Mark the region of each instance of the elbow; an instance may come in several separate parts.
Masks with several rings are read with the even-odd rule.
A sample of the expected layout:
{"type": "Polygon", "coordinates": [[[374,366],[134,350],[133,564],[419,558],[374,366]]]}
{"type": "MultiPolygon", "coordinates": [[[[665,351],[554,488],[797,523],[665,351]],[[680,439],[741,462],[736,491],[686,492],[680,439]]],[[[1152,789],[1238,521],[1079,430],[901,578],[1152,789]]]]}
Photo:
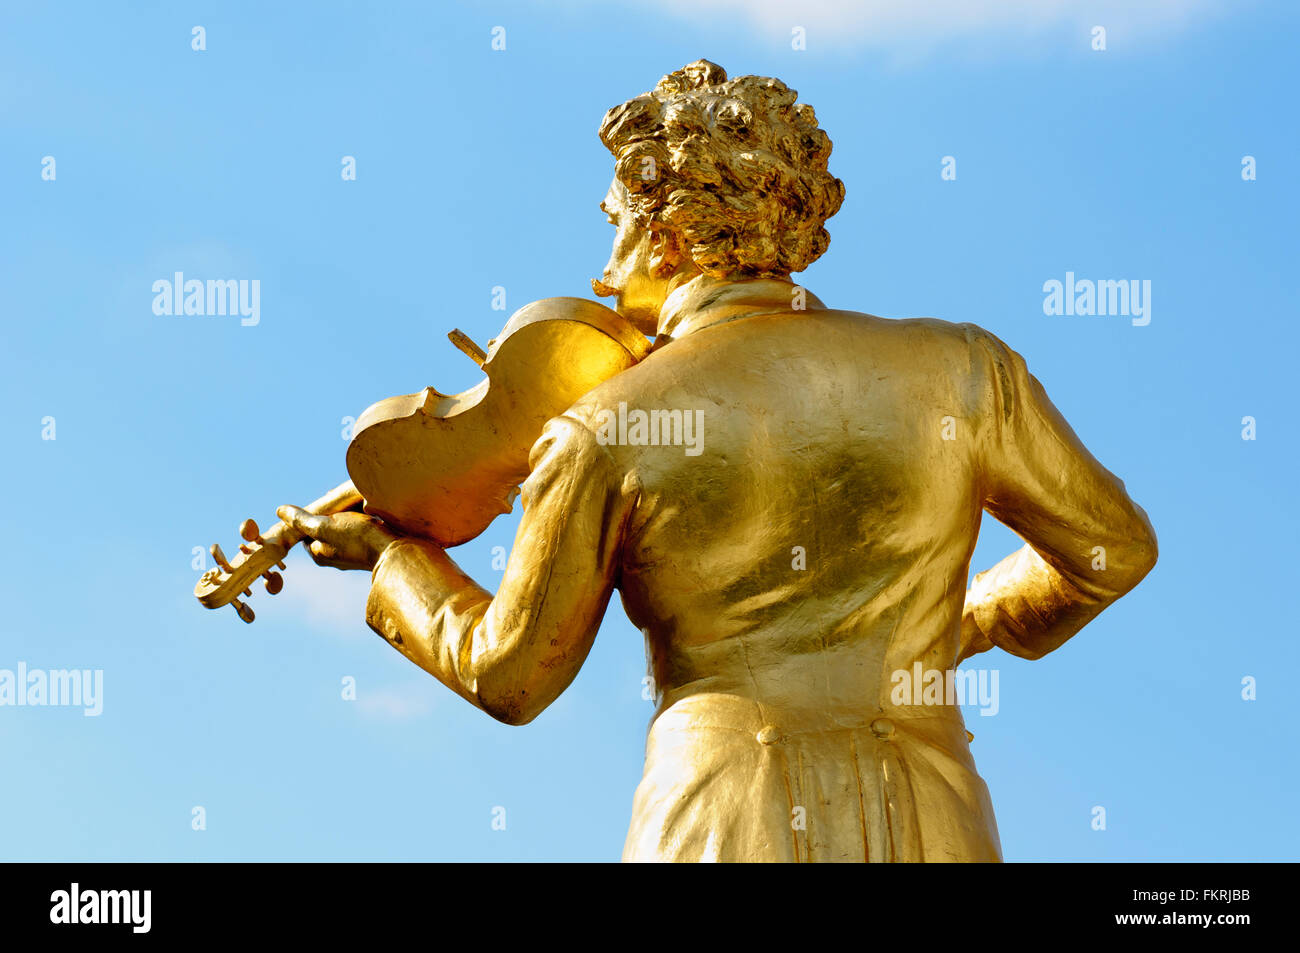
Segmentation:
{"type": "Polygon", "coordinates": [[[540,713],[515,709],[506,709],[494,707],[484,707],[485,711],[495,720],[503,724],[516,727],[528,724],[540,713]]]}
{"type": "Polygon", "coordinates": [[[521,726],[531,723],[547,705],[533,703],[528,697],[527,691],[522,690],[516,693],[484,692],[480,690],[473,700],[476,705],[496,721],[512,726],[521,726]]]}
{"type": "Polygon", "coordinates": [[[1142,513],[1130,526],[1113,531],[1104,543],[1096,546],[1086,553],[1092,563],[1083,565],[1069,576],[1069,581],[1098,611],[1130,592],[1152,571],[1158,559],[1158,545],[1155,533],[1142,513]]]}
{"type": "Polygon", "coordinates": [[[1133,588],[1147,576],[1155,566],[1158,559],[1158,542],[1155,532],[1145,514],[1139,509],[1139,517],[1124,549],[1124,570],[1127,584],[1125,591],[1133,588]]]}
{"type": "Polygon", "coordinates": [[[1140,530],[1137,541],[1138,561],[1141,568],[1141,576],[1143,577],[1153,569],[1158,559],[1158,543],[1155,531],[1146,513],[1139,508],[1140,518],[1140,530]]]}
{"type": "Polygon", "coordinates": [[[1155,566],[1158,559],[1158,542],[1153,532],[1142,545],[1140,552],[1141,577],[1145,577],[1155,566]]]}
{"type": "Polygon", "coordinates": [[[472,665],[463,666],[465,673],[457,679],[459,694],[496,721],[512,726],[523,726],[534,720],[549,704],[553,698],[548,698],[535,676],[519,658],[507,653],[478,658],[472,665]]]}
{"type": "Polygon", "coordinates": [[[564,653],[554,658],[543,657],[535,653],[506,652],[481,660],[475,668],[475,677],[467,686],[466,698],[500,723],[521,727],[533,721],[559,697],[575,676],[583,657],[564,653]]]}

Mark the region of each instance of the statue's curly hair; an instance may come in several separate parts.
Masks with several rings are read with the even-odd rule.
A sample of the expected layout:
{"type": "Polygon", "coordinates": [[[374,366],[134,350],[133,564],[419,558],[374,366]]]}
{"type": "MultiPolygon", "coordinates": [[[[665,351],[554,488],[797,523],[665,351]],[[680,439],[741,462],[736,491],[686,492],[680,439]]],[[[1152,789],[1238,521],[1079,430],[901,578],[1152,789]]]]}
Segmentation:
{"type": "Polygon", "coordinates": [[[627,189],[634,222],[644,228],[665,228],[677,237],[682,252],[710,277],[784,277],[804,269],[825,252],[831,239],[823,223],[841,208],[844,184],[826,170],[833,144],[818,126],[812,106],[796,103],[797,93],[775,77],[743,76],[728,81],[724,68],[700,59],[662,78],[654,90],[608,110],[600,126],[599,137],[615,158],[615,175],[627,189]]]}

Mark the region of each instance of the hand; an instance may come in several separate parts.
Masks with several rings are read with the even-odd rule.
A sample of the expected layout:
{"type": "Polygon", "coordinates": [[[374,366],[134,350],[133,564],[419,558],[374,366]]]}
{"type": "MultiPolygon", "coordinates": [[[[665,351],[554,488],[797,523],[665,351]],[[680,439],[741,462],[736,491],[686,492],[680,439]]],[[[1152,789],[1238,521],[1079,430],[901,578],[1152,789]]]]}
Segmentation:
{"type": "Polygon", "coordinates": [[[312,558],[318,565],[342,569],[372,569],[384,549],[399,537],[376,518],[357,512],[346,512],[330,516],[314,515],[296,506],[286,505],[277,508],[277,514],[285,523],[312,540],[308,550],[312,558]]]}
{"type": "Polygon", "coordinates": [[[960,626],[959,647],[956,663],[957,665],[973,656],[994,649],[994,644],[980,628],[976,620],[975,613],[972,607],[969,603],[965,606],[960,626]]]}

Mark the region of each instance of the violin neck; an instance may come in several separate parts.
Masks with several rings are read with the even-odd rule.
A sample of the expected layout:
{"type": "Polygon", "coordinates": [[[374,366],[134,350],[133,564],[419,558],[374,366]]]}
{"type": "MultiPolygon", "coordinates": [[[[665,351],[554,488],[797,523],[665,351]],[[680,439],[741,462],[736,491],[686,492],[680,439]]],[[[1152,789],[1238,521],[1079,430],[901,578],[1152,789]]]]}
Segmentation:
{"type": "Polygon", "coordinates": [[[362,502],[362,496],[352,481],[347,480],[303,508],[310,513],[317,515],[332,515],[350,510],[362,502]]]}

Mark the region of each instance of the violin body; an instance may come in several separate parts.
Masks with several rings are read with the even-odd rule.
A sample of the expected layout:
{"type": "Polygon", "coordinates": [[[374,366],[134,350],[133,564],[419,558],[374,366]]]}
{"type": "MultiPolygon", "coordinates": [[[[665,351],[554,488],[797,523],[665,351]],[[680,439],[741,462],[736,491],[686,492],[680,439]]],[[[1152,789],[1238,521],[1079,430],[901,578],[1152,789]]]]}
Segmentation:
{"type": "MultiPolygon", "coordinates": [[[[529,471],[529,453],[547,421],[560,414],[595,386],[638,363],[649,352],[650,342],[623,317],[596,302],[575,298],[552,298],[534,302],[515,313],[484,353],[458,330],[448,336],[486,371],[486,379],[463,393],[448,396],[430,387],[416,393],[388,398],[371,406],[358,418],[345,460],[350,479],[305,508],[327,516],[360,506],[402,534],[430,539],[447,547],[475,538],[499,515],[508,511],[529,471]]],[[[244,541],[234,559],[228,561],[217,544],[210,548],[218,567],[203,574],[195,588],[195,595],[207,609],[232,603],[243,621],[253,622],[253,609],[238,600],[260,576],[265,578],[267,591],[275,595],[284,583],[275,568],[301,536],[281,521],[263,535],[251,519],[239,528],[244,541]]]]}
{"type": "Polygon", "coordinates": [[[481,365],[487,376],[480,384],[457,395],[445,395],[430,387],[418,393],[389,398],[368,408],[356,422],[346,458],[348,472],[365,501],[364,512],[378,517],[402,534],[425,537],[447,547],[478,537],[498,515],[509,512],[519,486],[529,473],[528,457],[546,422],[561,413],[598,384],[637,363],[650,348],[647,339],[615,312],[597,303],[577,298],[551,298],[533,303],[516,312],[490,346],[481,365]]]}

